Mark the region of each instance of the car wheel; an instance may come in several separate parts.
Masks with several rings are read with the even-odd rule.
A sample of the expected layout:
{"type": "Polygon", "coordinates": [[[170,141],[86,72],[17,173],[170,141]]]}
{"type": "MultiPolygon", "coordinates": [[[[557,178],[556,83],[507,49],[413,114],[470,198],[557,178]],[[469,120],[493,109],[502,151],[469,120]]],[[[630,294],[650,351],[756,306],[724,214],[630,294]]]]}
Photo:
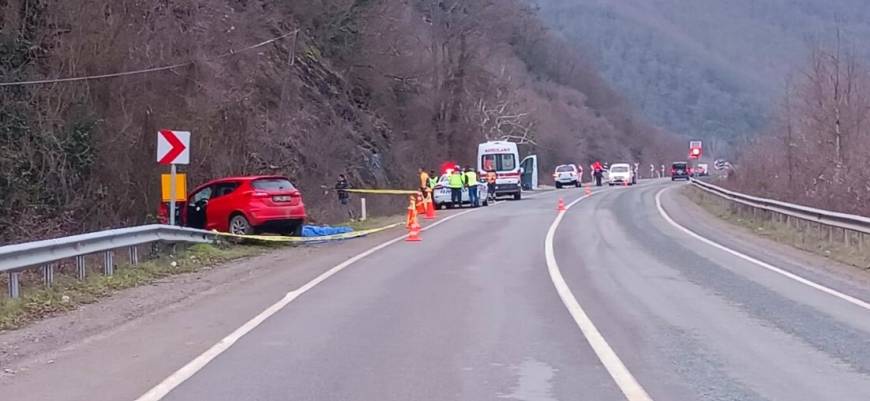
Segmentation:
{"type": "Polygon", "coordinates": [[[514,200],[518,200],[517,201],[522,199],[522,195],[521,192],[518,192],[514,194],[514,200]]]}
{"type": "Polygon", "coordinates": [[[248,235],[253,234],[254,230],[246,218],[242,214],[238,214],[233,216],[230,220],[230,233],[238,235],[248,235]]]}
{"type": "Polygon", "coordinates": [[[297,221],[299,222],[292,223],[290,227],[290,235],[296,237],[301,237],[302,235],[303,227],[304,225],[302,221],[297,221]]]}
{"type": "Polygon", "coordinates": [[[558,182],[557,183],[556,181],[555,186],[557,189],[561,189],[562,188],[562,184],[558,182]]]}
{"type": "Polygon", "coordinates": [[[481,204],[485,207],[489,206],[489,201],[488,199],[484,199],[481,204]]]}
{"type": "Polygon", "coordinates": [[[580,181],[575,181],[574,185],[576,186],[574,187],[580,188],[582,186],[580,181]]]}

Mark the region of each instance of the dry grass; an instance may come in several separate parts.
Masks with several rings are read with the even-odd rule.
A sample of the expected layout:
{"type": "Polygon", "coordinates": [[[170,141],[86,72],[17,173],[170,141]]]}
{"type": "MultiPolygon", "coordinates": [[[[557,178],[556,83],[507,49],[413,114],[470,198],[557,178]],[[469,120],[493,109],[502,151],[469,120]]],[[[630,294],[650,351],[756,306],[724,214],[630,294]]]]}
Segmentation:
{"type": "MultiPolygon", "coordinates": [[[[11,299],[0,295],[0,331],[16,329],[42,318],[74,309],[81,305],[92,303],[124,289],[150,284],[162,278],[180,274],[196,272],[206,267],[233,260],[263,253],[271,248],[263,246],[236,246],[222,245],[218,246],[201,244],[190,246],[173,256],[167,255],[145,261],[136,266],[124,265],[116,266],[113,276],[105,276],[96,271],[89,271],[87,279],[79,281],[69,272],[60,271],[55,273],[55,281],[52,288],[46,288],[41,285],[41,275],[30,271],[23,275],[20,299],[11,299]]],[[[1,285],[6,286],[5,280],[1,285]]]]}
{"type": "Polygon", "coordinates": [[[691,186],[682,189],[684,195],[710,213],[719,218],[754,234],[850,265],[864,269],[870,269],[870,237],[856,232],[845,232],[841,229],[828,227],[814,223],[790,218],[786,220],[783,216],[760,210],[755,211],[691,186]]]}

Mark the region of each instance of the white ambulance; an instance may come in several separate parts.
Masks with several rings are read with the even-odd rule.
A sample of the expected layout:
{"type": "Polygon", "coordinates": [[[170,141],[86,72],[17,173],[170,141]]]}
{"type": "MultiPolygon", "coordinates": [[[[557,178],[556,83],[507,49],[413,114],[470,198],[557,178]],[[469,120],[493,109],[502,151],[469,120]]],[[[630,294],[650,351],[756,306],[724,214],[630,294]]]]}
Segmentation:
{"type": "Polygon", "coordinates": [[[522,196],[522,189],[521,185],[522,171],[517,144],[505,141],[493,141],[483,143],[479,145],[477,161],[477,168],[480,173],[481,177],[485,177],[487,172],[491,170],[496,170],[497,176],[495,195],[496,197],[507,196],[511,196],[516,200],[520,200],[522,196]]]}

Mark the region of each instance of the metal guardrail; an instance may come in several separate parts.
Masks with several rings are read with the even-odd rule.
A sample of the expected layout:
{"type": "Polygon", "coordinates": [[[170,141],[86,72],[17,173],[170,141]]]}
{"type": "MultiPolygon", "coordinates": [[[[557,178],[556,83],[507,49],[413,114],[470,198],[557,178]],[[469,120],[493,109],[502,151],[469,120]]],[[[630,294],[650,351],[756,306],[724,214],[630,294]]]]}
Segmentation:
{"type": "Polygon", "coordinates": [[[55,263],[67,259],[75,259],[77,277],[84,280],[86,273],[85,256],[102,253],[104,274],[112,276],[114,268],[114,250],[127,248],[130,265],[138,265],[138,246],[157,242],[180,243],[213,243],[217,233],[202,230],[162,225],[147,225],[129,228],[116,229],[52,239],[5,246],[0,247],[0,272],[8,275],[9,296],[16,299],[20,293],[20,275],[22,271],[38,267],[42,269],[44,284],[50,287],[53,282],[55,263]]]}
{"type": "Polygon", "coordinates": [[[692,178],[691,182],[695,187],[722,198],[750,207],[754,210],[763,210],[769,213],[772,218],[778,217],[781,221],[787,225],[791,224],[790,219],[799,224],[803,221],[817,224],[821,233],[823,225],[828,227],[827,239],[833,242],[833,228],[841,229],[843,233],[843,242],[851,245],[850,233],[854,233],[858,236],[856,243],[859,248],[863,247],[865,235],[870,234],[870,218],[864,216],[842,213],[820,209],[764,198],[748,195],[733,191],[696,179],[692,178]]]}

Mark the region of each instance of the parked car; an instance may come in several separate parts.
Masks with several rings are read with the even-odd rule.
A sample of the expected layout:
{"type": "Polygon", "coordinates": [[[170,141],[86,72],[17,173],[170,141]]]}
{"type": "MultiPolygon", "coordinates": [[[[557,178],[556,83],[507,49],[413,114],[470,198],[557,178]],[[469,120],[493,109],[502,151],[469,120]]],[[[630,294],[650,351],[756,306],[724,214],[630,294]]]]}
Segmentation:
{"type": "Polygon", "coordinates": [[[607,181],[609,186],[618,185],[633,185],[636,183],[631,166],[627,163],[614,163],[609,169],[607,177],[608,177],[607,181]]]}
{"type": "Polygon", "coordinates": [[[679,179],[684,179],[688,181],[690,178],[690,171],[687,162],[672,162],[671,177],[672,181],[679,179]]]}
{"type": "Polygon", "coordinates": [[[182,211],[182,221],[184,225],[195,228],[240,234],[251,234],[259,232],[270,232],[300,236],[306,217],[306,212],[300,191],[294,187],[290,180],[281,176],[253,176],[251,177],[229,177],[210,181],[195,188],[188,196],[186,206],[182,211]]]}
{"type": "MultiPolygon", "coordinates": [[[[435,187],[433,193],[433,198],[434,206],[439,209],[448,208],[452,207],[452,192],[448,185],[448,175],[444,174],[439,179],[438,183],[435,187]]],[[[481,206],[488,206],[488,186],[482,182],[477,182],[478,194],[481,206]]],[[[470,204],[470,200],[467,188],[463,188],[462,193],[462,204],[470,204]]]]}
{"type": "Polygon", "coordinates": [[[557,166],[553,175],[556,188],[561,188],[566,185],[570,186],[581,187],[581,179],[579,176],[579,168],[572,164],[563,165],[557,166]]]}

